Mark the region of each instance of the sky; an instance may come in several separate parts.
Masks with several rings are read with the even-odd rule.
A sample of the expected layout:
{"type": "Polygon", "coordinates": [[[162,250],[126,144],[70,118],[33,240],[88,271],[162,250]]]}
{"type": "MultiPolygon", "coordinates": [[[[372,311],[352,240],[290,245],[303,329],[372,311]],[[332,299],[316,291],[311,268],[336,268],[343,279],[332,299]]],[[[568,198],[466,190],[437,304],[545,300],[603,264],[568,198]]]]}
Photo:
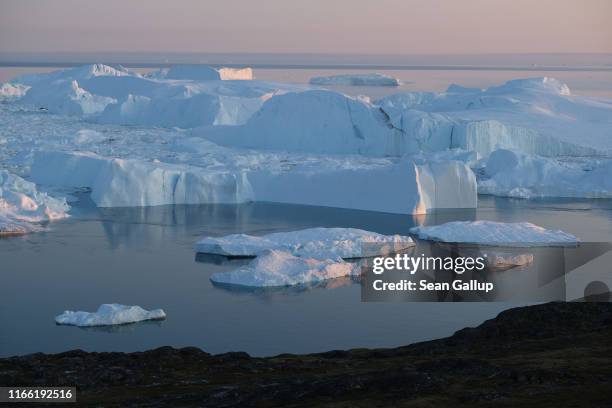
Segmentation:
{"type": "Polygon", "coordinates": [[[0,0],[0,52],[137,52],[293,53],[424,54],[500,53],[560,53],[565,52],[612,53],[612,0],[292,0],[143,0],[108,0],[100,1],[78,0],[0,0]]]}

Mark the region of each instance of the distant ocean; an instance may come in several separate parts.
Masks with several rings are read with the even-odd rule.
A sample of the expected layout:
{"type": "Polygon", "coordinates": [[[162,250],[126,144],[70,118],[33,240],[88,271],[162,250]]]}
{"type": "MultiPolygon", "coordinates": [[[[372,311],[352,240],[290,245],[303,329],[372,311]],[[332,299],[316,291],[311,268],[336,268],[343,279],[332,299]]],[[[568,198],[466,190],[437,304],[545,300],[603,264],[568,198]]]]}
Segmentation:
{"type": "Polygon", "coordinates": [[[509,54],[421,55],[365,55],[343,54],[238,54],[146,53],[0,53],[0,81],[4,82],[24,73],[44,72],[60,68],[99,62],[109,64],[119,64],[142,72],[174,64],[206,64],[214,66],[254,67],[256,79],[295,83],[307,83],[311,77],[344,73],[380,72],[400,79],[404,84],[398,88],[350,87],[331,87],[348,94],[355,95],[365,95],[376,98],[389,93],[408,91],[444,91],[452,82],[464,86],[481,88],[502,83],[511,79],[546,76],[554,77],[567,83],[574,94],[604,97],[612,97],[612,54],[509,54]]]}

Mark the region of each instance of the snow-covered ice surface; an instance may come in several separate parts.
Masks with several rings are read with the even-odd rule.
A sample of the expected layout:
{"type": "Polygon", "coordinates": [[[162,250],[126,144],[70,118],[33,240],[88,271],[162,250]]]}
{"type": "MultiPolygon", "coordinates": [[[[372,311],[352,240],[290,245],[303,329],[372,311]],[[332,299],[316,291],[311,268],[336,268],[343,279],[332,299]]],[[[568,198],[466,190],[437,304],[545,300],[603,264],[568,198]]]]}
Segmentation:
{"type": "Polygon", "coordinates": [[[282,250],[270,250],[261,254],[246,266],[231,272],[215,273],[211,275],[211,281],[217,284],[248,287],[275,287],[316,284],[326,280],[348,276],[359,276],[362,270],[359,263],[346,262],[339,258],[329,259],[302,257],[295,256],[291,252],[282,250]]]}
{"type": "Polygon", "coordinates": [[[0,114],[0,167],[50,188],[90,187],[93,201],[100,206],[139,206],[169,204],[233,203],[261,201],[325,206],[407,214],[422,214],[438,208],[476,208],[477,192],[518,197],[610,197],[611,142],[612,101],[571,95],[567,87],[554,79],[544,78],[514,81],[484,90],[452,86],[444,93],[417,92],[392,95],[375,102],[305,85],[283,84],[252,80],[252,70],[215,69],[204,66],[178,66],[142,75],[124,68],[96,64],[42,74],[20,76],[2,87],[0,114]]]}
{"type": "Polygon", "coordinates": [[[69,207],[64,199],[54,198],[38,190],[35,184],[5,170],[0,170],[0,235],[13,234],[21,234],[38,231],[42,229],[41,223],[68,217],[69,207]]]}
{"type": "Polygon", "coordinates": [[[314,85],[337,85],[360,86],[397,86],[402,85],[398,79],[379,73],[370,73],[368,74],[356,74],[338,75],[318,77],[311,78],[309,82],[314,85]]]}
{"type": "Polygon", "coordinates": [[[439,225],[431,226],[424,226],[411,228],[410,232],[416,235],[421,239],[435,241],[453,243],[462,243],[519,247],[542,246],[573,246],[578,244],[578,239],[571,234],[558,230],[549,230],[528,222],[514,223],[508,223],[488,221],[455,221],[439,225]]]}
{"type": "Polygon", "coordinates": [[[477,151],[483,157],[498,148],[515,149],[525,153],[554,157],[562,155],[577,156],[612,156],[612,142],[610,136],[612,129],[612,100],[574,96],[566,85],[556,79],[543,77],[508,81],[502,85],[482,90],[451,86],[445,93],[430,93],[422,92],[391,95],[376,102],[398,128],[414,133],[422,148],[454,147],[477,151]]]}
{"type": "Polygon", "coordinates": [[[102,304],[96,312],[74,311],[65,311],[55,318],[56,323],[62,325],[71,325],[83,327],[119,325],[138,322],[148,320],[161,320],[166,318],[165,312],[161,309],[156,309],[148,311],[138,306],[130,306],[118,304],[102,304]]]}
{"type": "Polygon", "coordinates": [[[565,197],[612,198],[612,160],[592,158],[586,160],[560,161],[545,157],[525,154],[514,151],[500,149],[491,153],[484,168],[484,173],[478,187],[479,193],[521,198],[565,197]]]}
{"type": "Polygon", "coordinates": [[[368,257],[393,253],[412,247],[414,243],[410,237],[397,235],[385,235],[353,228],[310,228],[304,230],[274,233],[261,236],[255,236],[244,234],[236,234],[220,237],[206,237],[198,241],[196,245],[196,252],[230,256],[256,256],[268,250],[278,250],[288,252],[296,256],[305,257],[328,258],[334,259],[339,257],[344,259],[368,257]]]}

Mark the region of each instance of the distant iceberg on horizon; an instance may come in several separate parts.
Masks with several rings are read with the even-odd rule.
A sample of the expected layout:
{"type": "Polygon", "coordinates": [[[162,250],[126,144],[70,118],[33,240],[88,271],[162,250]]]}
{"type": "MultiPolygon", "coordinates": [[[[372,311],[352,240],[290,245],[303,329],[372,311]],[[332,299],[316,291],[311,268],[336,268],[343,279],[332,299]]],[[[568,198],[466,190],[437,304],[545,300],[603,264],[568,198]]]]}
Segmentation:
{"type": "Polygon", "coordinates": [[[356,86],[387,86],[396,87],[401,85],[400,80],[383,74],[375,73],[370,73],[366,74],[350,74],[315,77],[310,79],[309,83],[313,85],[333,85],[356,86]]]}

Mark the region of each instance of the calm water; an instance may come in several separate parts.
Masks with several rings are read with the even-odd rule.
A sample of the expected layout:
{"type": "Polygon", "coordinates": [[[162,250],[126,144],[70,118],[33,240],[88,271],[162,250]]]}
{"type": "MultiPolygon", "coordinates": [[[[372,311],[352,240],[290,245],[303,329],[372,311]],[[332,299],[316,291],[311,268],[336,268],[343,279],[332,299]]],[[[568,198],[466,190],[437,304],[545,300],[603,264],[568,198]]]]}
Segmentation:
{"type": "Polygon", "coordinates": [[[243,232],[256,234],[316,226],[358,227],[383,233],[405,233],[417,222],[435,224],[452,220],[485,219],[507,221],[530,221],[549,228],[559,228],[577,235],[584,240],[609,241],[612,237],[612,200],[529,201],[481,197],[478,210],[443,211],[417,219],[407,216],[338,209],[261,203],[244,205],[168,206],[141,208],[96,209],[85,198],[73,206],[73,218],[52,224],[50,232],[0,239],[0,356],[40,352],[57,352],[70,349],[135,351],[164,345],[200,347],[212,353],[240,350],[256,355],[269,355],[285,352],[302,353],[356,347],[390,347],[449,335],[461,328],[478,324],[512,305],[504,303],[437,304],[433,303],[360,303],[360,285],[344,280],[332,281],[328,286],[306,290],[284,290],[249,292],[237,292],[213,286],[208,279],[212,273],[236,268],[236,263],[216,263],[196,259],[193,247],[199,236],[243,232]],[[112,329],[85,329],[55,325],[53,317],[66,309],[95,310],[101,303],[141,304],[145,308],[164,308],[169,316],[164,322],[135,324],[112,329]]]}
{"type": "MultiPolygon", "coordinates": [[[[461,328],[478,324],[512,305],[495,303],[438,304],[434,303],[360,303],[360,285],[344,280],[335,280],[325,287],[299,291],[289,290],[236,292],[212,286],[209,280],[211,273],[235,269],[236,263],[214,263],[196,258],[193,249],[198,237],[242,232],[259,234],[317,226],[355,227],[385,233],[406,233],[416,223],[435,224],[453,220],[484,219],[506,221],[530,221],[545,227],[565,230],[587,241],[612,241],[612,200],[560,200],[539,202],[481,197],[477,211],[446,211],[420,218],[358,211],[261,203],[236,206],[170,206],[130,209],[96,209],[84,196],[82,201],[73,205],[72,218],[52,224],[50,232],[0,239],[0,356],[39,352],[56,352],[72,349],[134,351],[165,345],[200,347],[212,353],[238,350],[257,355],[270,355],[285,352],[302,353],[354,347],[390,347],[449,335],[461,328]],[[65,310],[95,310],[101,303],[141,304],[145,308],[164,308],[168,315],[167,321],[124,326],[114,329],[84,329],[54,325],[54,316],[65,310]]],[[[401,91],[444,90],[451,83],[476,87],[486,87],[512,79],[548,75],[566,81],[575,94],[612,97],[612,71],[538,70],[376,70],[400,78],[405,84],[398,88],[374,87],[336,87],[340,91],[353,95],[363,94],[375,98],[401,91]]],[[[257,79],[306,84],[311,77],[365,71],[344,69],[306,69],[267,68],[254,70],[257,79]]],[[[25,73],[50,71],[58,68],[26,67],[0,67],[0,82],[25,73]]]]}

